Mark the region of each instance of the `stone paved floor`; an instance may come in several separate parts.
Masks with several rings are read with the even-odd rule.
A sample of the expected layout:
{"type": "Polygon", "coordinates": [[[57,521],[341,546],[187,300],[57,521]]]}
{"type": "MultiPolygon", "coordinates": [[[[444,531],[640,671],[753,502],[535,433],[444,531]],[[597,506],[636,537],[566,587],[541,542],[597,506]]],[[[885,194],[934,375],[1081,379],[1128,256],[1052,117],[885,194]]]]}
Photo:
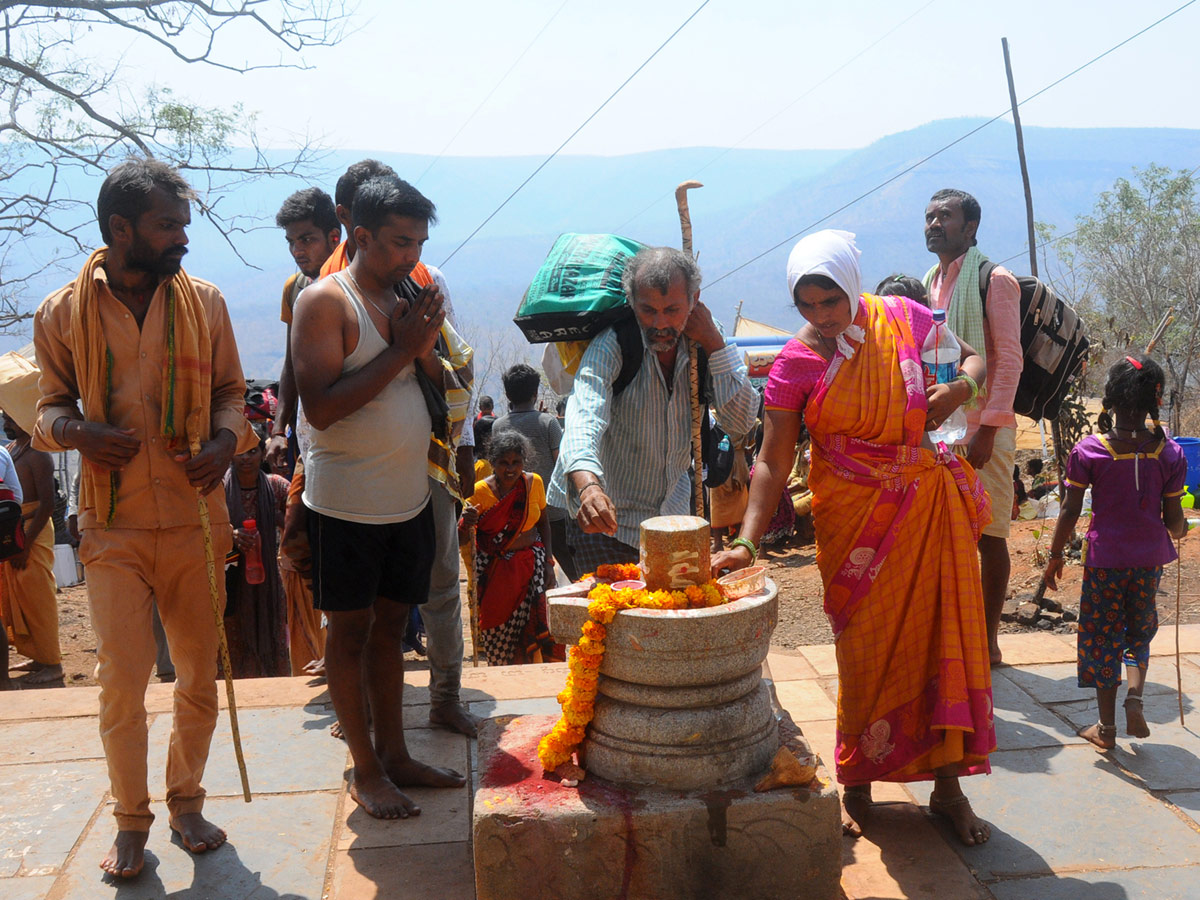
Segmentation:
{"type": "MultiPolygon", "coordinates": [[[[359,811],[345,794],[346,750],[326,734],[333,718],[325,689],[298,678],[238,682],[240,717],[254,800],[242,802],[226,719],[218,727],[206,779],[210,814],[231,833],[227,846],[195,858],[169,837],[159,783],[154,798],[159,819],[149,841],[147,870],[135,883],[108,884],[95,866],[112,838],[111,804],[97,728],[95,689],[79,688],[0,694],[0,895],[5,900],[154,900],[158,898],[240,900],[458,899],[475,897],[470,842],[471,789],[414,791],[424,814],[404,822],[377,822],[359,811]]],[[[1047,634],[1001,636],[1008,665],[995,671],[994,688],[999,746],[991,776],[964,782],[977,810],[993,824],[993,841],[981,848],[961,848],[923,808],[929,786],[879,785],[877,823],[867,839],[844,840],[843,890],[847,900],[898,898],[1046,900],[1200,899],[1200,713],[1200,625],[1182,628],[1186,729],[1178,724],[1172,629],[1164,629],[1157,640],[1145,710],[1155,733],[1145,741],[1120,737],[1117,751],[1101,755],[1075,735],[1075,728],[1095,720],[1094,703],[1074,685],[1074,639],[1047,634]]],[[[781,701],[825,760],[832,760],[836,683],[832,646],[772,655],[767,661],[781,701]]],[[[464,698],[478,716],[552,713],[565,670],[562,665],[501,669],[471,668],[464,671],[464,698]]],[[[410,744],[416,754],[470,771],[476,766],[471,741],[427,727],[427,672],[413,666],[405,695],[410,744]]],[[[170,686],[152,685],[147,696],[151,719],[151,783],[160,778],[170,710],[170,686]]]]}

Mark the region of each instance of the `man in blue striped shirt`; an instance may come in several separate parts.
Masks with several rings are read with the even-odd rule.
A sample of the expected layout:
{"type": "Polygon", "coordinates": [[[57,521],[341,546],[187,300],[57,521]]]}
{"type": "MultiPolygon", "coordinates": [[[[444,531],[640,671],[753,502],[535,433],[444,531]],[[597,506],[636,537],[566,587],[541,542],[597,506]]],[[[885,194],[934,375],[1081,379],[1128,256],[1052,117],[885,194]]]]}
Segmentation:
{"type": "Polygon", "coordinates": [[[701,273],[691,256],[673,248],[645,248],[628,262],[621,283],[641,329],[644,356],[636,375],[620,395],[614,397],[613,384],[622,368],[622,352],[614,329],[605,329],[590,344],[582,357],[567,410],[565,431],[547,495],[548,504],[566,507],[574,518],[568,522],[567,542],[580,571],[592,571],[600,563],[637,562],[640,524],[647,517],[690,512],[691,410],[688,365],[690,343],[696,343],[707,353],[710,390],[717,422],[729,433],[744,434],[753,428],[758,399],[736,348],[728,345],[707,307],[698,301],[701,273]]]}

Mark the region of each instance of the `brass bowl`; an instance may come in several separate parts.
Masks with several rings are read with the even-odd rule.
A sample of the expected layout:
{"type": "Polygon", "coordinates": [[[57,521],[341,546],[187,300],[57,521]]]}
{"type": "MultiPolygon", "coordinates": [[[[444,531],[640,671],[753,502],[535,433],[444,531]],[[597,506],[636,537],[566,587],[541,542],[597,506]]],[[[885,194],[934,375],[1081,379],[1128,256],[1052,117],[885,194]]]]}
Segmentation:
{"type": "Polygon", "coordinates": [[[734,600],[756,594],[764,590],[766,577],[766,566],[757,565],[734,571],[717,579],[717,584],[722,593],[727,599],[734,600]]]}

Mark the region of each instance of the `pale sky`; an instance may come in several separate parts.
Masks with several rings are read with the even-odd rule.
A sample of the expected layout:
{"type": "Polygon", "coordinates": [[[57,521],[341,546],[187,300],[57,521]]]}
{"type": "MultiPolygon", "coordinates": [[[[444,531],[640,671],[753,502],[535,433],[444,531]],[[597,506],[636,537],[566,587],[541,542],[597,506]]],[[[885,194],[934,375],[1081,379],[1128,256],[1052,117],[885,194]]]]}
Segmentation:
{"type": "MultiPolygon", "coordinates": [[[[712,0],[563,152],[609,155],[684,146],[737,146],[775,149],[856,147],[941,117],[995,115],[1009,105],[999,38],[1009,38],[1019,98],[1026,97],[1183,4],[1184,0],[1002,0],[843,0],[833,3],[774,0],[712,0]]],[[[144,44],[124,58],[140,78],[172,84],[181,95],[214,106],[238,100],[257,115],[268,144],[285,146],[307,133],[329,148],[440,153],[540,31],[520,62],[446,151],[450,155],[548,155],[698,6],[701,0],[489,0],[427,2],[360,0],[354,22],[358,28],[336,47],[307,52],[308,71],[272,71],[241,75],[182,67],[144,44]]],[[[1024,107],[1024,124],[1055,126],[1159,126],[1200,128],[1200,105],[1191,101],[1200,79],[1199,2],[1024,107]]],[[[230,43],[224,59],[270,58],[275,51],[259,36],[230,43]]]]}

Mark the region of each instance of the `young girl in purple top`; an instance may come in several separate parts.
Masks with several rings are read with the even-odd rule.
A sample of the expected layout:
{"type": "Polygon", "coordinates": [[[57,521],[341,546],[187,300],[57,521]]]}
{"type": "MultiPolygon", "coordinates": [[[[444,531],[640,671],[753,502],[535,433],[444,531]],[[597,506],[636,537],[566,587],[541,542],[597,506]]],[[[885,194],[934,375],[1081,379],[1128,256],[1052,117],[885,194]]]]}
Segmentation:
{"type": "Polygon", "coordinates": [[[1063,552],[1074,531],[1086,487],[1092,487],[1092,519],[1086,535],[1087,558],[1081,592],[1078,637],[1078,686],[1096,688],[1100,720],[1079,734],[1103,750],[1116,744],[1115,707],[1123,660],[1128,669],[1128,687],[1124,704],[1127,735],[1146,738],[1150,732],[1142,710],[1142,695],[1149,659],[1149,645],[1157,630],[1155,596],[1164,565],[1177,557],[1171,538],[1181,538],[1187,529],[1181,505],[1187,463],[1179,446],[1167,437],[1157,419],[1164,382],[1162,369],[1151,358],[1127,356],[1109,370],[1099,424],[1104,434],[1087,436],[1072,449],[1066,469],[1067,491],[1045,569],[1046,585],[1053,589],[1063,569],[1063,552]],[[1149,417],[1154,430],[1145,427],[1149,417]]]}

